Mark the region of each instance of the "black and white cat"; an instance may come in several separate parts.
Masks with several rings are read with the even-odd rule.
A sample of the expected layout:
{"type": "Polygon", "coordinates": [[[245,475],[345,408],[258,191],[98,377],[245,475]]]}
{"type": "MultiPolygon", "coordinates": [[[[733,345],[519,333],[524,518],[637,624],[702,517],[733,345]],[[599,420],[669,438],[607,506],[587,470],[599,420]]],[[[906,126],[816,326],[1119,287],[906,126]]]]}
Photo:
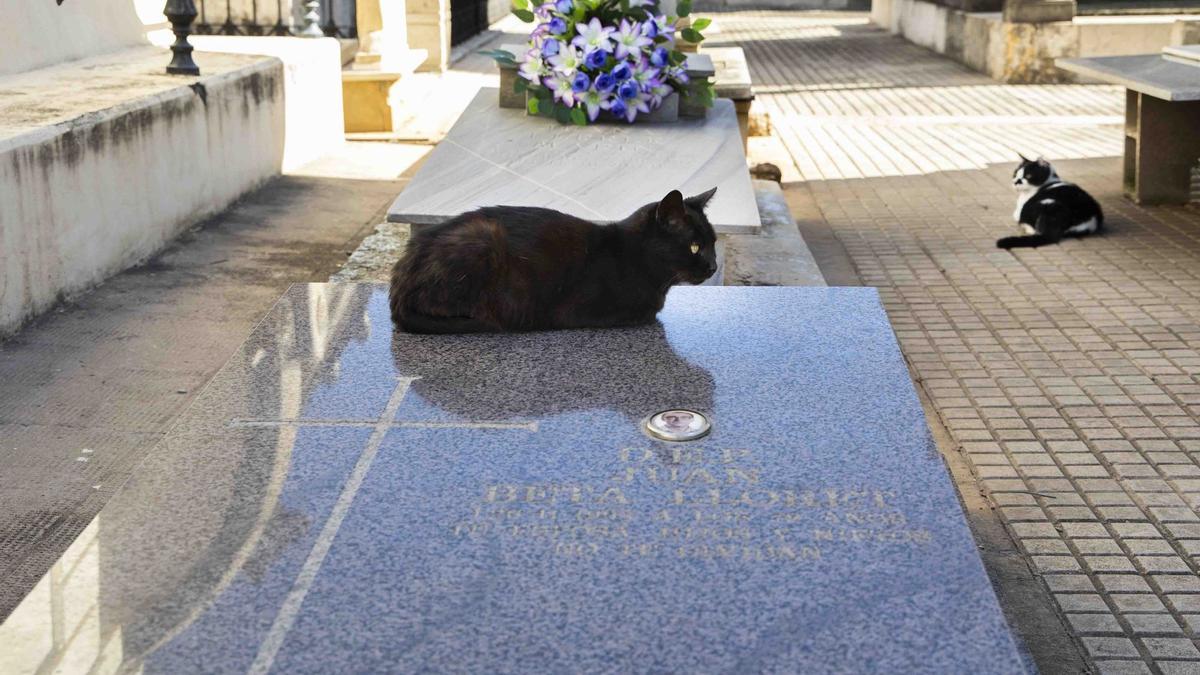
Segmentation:
{"type": "Polygon", "coordinates": [[[1062,180],[1048,161],[1043,158],[1030,160],[1021,155],[1021,163],[1013,173],[1013,183],[1019,194],[1013,217],[1025,234],[1001,238],[995,244],[1000,248],[1035,247],[1059,242],[1063,237],[1081,236],[1097,232],[1103,227],[1103,214],[1100,206],[1086,191],[1074,184],[1062,180]]]}

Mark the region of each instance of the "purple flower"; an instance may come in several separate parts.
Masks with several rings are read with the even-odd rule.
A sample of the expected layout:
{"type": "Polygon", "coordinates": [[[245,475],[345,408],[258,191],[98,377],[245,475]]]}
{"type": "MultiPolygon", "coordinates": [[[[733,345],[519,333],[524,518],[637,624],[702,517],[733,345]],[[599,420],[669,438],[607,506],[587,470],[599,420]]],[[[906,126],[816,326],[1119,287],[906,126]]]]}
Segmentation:
{"type": "Polygon", "coordinates": [[[633,74],[632,70],[627,62],[622,62],[611,71],[614,78],[618,81],[624,81],[630,79],[633,74]]]}
{"type": "Polygon", "coordinates": [[[641,28],[643,36],[653,39],[659,34],[657,22],[652,18],[643,23],[641,28]]]}
{"type": "Polygon", "coordinates": [[[560,17],[553,17],[548,24],[550,33],[556,35],[560,35],[566,32],[567,28],[566,21],[560,17]]]}
{"type": "Polygon", "coordinates": [[[595,70],[602,68],[605,64],[607,60],[607,53],[601,49],[594,49],[587,54],[585,58],[585,65],[589,68],[595,70]]]}
{"type": "Polygon", "coordinates": [[[542,56],[547,58],[558,54],[560,50],[560,43],[556,40],[551,39],[545,41],[542,46],[542,56]]]}
{"type": "Polygon", "coordinates": [[[558,0],[555,4],[555,9],[560,13],[565,14],[569,14],[573,8],[573,4],[572,0],[558,0]]]}
{"type": "Polygon", "coordinates": [[[590,78],[584,73],[581,72],[576,74],[572,80],[572,89],[577,93],[581,93],[587,90],[591,83],[590,78]]]}
{"type": "Polygon", "coordinates": [[[639,89],[637,83],[631,80],[625,80],[618,88],[618,95],[623,99],[628,99],[637,96],[639,89]]]}
{"type": "Polygon", "coordinates": [[[595,87],[598,92],[609,92],[615,87],[616,81],[611,73],[602,73],[595,79],[595,87]]]}
{"type": "Polygon", "coordinates": [[[618,98],[612,100],[609,109],[614,116],[621,117],[626,116],[627,107],[624,101],[618,98]]]}
{"type": "Polygon", "coordinates": [[[667,65],[669,61],[669,52],[664,47],[659,47],[652,52],[649,59],[652,65],[660,68],[667,65]]]}

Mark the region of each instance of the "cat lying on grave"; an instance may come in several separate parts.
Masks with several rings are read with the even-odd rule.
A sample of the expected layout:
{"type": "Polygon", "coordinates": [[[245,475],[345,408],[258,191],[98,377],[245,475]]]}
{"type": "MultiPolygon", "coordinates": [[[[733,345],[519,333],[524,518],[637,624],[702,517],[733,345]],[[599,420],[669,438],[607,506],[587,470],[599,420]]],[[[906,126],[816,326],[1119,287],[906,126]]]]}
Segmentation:
{"type": "Polygon", "coordinates": [[[399,329],[412,333],[471,333],[637,325],[653,322],[671,286],[681,282],[699,284],[716,272],[715,233],[703,211],[717,189],[685,199],[679,191],[671,191],[661,201],[643,206],[618,224],[600,225],[549,209],[497,206],[464,213],[445,223],[415,230],[405,253],[393,269],[389,296],[393,321],[399,329]]]}
{"type": "Polygon", "coordinates": [[[1013,173],[1013,184],[1019,193],[1014,218],[1024,232],[1024,236],[1012,236],[999,239],[995,244],[1000,248],[1036,247],[1059,242],[1063,237],[1082,236],[1097,232],[1103,227],[1103,215],[1100,205],[1085,191],[1077,185],[1061,180],[1049,162],[1042,157],[1032,161],[1021,155],[1021,163],[1013,173]]]}

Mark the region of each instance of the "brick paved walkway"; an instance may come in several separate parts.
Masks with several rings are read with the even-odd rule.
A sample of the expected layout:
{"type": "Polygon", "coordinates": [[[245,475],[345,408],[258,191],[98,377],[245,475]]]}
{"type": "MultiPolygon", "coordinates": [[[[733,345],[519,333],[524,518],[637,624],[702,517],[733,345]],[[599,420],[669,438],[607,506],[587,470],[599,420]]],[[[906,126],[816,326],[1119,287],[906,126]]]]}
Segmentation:
{"type": "Polygon", "coordinates": [[[1137,208],[1120,195],[1122,91],[1106,86],[1005,86],[868,26],[862,15],[736,13],[719,15],[716,42],[734,42],[746,48],[759,99],[796,166],[784,167],[791,189],[807,191],[864,284],[879,287],[911,369],[951,439],[942,451],[966,457],[976,480],[1077,638],[1089,662],[1098,672],[1200,673],[1200,577],[1200,377],[1200,208],[1137,208]],[[1010,176],[1017,152],[1050,157],[1064,176],[1091,189],[1104,205],[1110,228],[1105,236],[1012,254],[994,249],[994,239],[1013,232],[1010,176]]]}

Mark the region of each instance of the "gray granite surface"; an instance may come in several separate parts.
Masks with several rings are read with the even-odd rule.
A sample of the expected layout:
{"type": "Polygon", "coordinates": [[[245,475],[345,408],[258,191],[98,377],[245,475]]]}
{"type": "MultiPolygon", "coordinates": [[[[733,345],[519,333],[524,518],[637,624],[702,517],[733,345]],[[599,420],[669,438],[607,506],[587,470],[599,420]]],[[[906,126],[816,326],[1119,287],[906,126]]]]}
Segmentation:
{"type": "Polygon", "coordinates": [[[1186,64],[1190,65],[1196,62],[1200,62],[1200,44],[1194,44],[1192,45],[1183,45],[1167,46],[1162,49],[1162,53],[1169,58],[1174,58],[1182,60],[1186,64]]]}
{"type": "Polygon", "coordinates": [[[292,286],[173,430],[104,509],[56,574],[52,573],[0,627],[0,673],[53,670],[56,664],[19,662],[29,645],[61,624],[64,602],[53,591],[69,575],[95,594],[87,631],[52,651],[59,668],[149,673],[512,672],[688,672],[1018,673],[1023,670],[875,290],[863,288],[675,288],[657,324],[640,328],[487,336],[393,335],[382,284],[313,284],[292,286]],[[638,430],[643,416],[668,408],[698,409],[713,420],[711,436],[683,444],[653,441],[638,430]]]}
{"type": "Polygon", "coordinates": [[[1102,81],[1120,85],[1137,92],[1169,101],[1187,101],[1200,100],[1200,63],[1193,64],[1187,63],[1176,57],[1168,58],[1161,54],[1060,59],[1055,60],[1056,67],[1102,81]]]}
{"type": "Polygon", "coordinates": [[[733,104],[719,99],[706,117],[667,122],[607,122],[581,127],[527,115],[523,110],[498,109],[496,89],[483,88],[389,209],[388,221],[421,225],[442,222],[468,210],[494,205],[538,206],[552,208],[598,222],[621,221],[641,205],[660,199],[674,188],[689,196],[719,187],[706,212],[718,233],[755,233],[760,226],[733,104]]]}

